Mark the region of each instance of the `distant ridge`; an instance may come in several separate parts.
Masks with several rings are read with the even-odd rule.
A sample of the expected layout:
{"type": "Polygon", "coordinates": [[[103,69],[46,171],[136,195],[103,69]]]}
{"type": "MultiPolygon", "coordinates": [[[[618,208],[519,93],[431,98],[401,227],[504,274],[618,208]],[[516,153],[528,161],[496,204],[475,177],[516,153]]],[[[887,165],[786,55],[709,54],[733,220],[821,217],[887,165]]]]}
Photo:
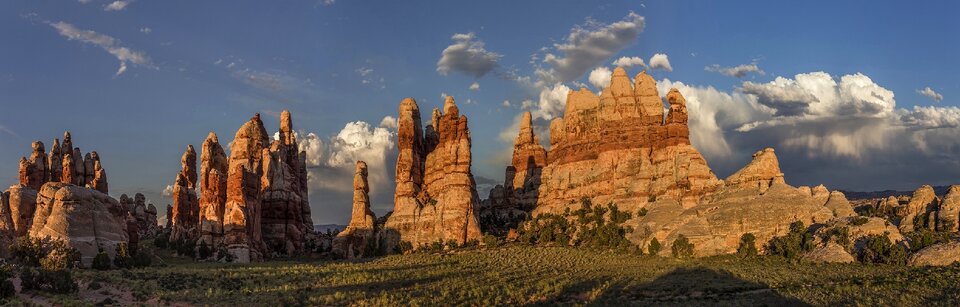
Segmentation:
{"type": "MultiPolygon", "coordinates": [[[[861,192],[855,191],[839,190],[850,200],[874,199],[881,198],[886,198],[890,196],[899,196],[904,195],[909,196],[913,194],[912,190],[908,191],[886,190],[881,191],[877,191],[861,192]]],[[[950,186],[946,185],[944,186],[933,186],[934,190],[937,195],[942,197],[948,190],[950,186]]]]}

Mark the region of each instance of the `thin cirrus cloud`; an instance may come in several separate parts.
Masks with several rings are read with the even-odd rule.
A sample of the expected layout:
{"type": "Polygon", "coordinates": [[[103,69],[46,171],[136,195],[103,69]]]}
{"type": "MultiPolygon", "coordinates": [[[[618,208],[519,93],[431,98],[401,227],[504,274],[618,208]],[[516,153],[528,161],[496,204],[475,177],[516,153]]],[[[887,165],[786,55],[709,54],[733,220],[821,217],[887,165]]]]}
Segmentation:
{"type": "Polygon", "coordinates": [[[484,42],[478,39],[475,33],[459,33],[455,34],[451,37],[454,43],[445,48],[441,53],[441,57],[438,61],[436,71],[442,75],[447,75],[452,72],[456,72],[477,78],[482,77],[496,68],[499,60],[502,56],[500,54],[486,50],[484,42]]]}
{"type": "Polygon", "coordinates": [[[943,98],[943,96],[929,87],[925,87],[925,88],[921,90],[917,90],[917,93],[921,95],[929,98],[935,101],[936,102],[940,102],[943,98]]]}
{"type": "Polygon", "coordinates": [[[106,35],[90,30],[84,30],[65,22],[62,21],[58,22],[47,22],[47,24],[57,30],[60,35],[65,37],[69,40],[75,40],[84,43],[94,45],[101,48],[116,58],[120,62],[120,66],[115,74],[116,77],[122,74],[128,69],[128,64],[132,64],[138,66],[153,68],[152,60],[143,52],[130,49],[121,45],[120,41],[110,36],[106,35]]]}

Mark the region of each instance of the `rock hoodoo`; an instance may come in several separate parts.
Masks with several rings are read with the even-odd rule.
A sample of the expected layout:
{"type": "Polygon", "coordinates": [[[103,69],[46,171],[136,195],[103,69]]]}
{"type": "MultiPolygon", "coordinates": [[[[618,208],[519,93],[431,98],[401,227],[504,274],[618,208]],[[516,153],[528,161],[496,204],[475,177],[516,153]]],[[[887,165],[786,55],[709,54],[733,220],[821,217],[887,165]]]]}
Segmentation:
{"type": "Polygon", "coordinates": [[[396,172],[396,185],[394,210],[386,222],[384,231],[388,248],[402,241],[418,247],[440,241],[445,242],[453,241],[460,244],[473,240],[479,240],[480,234],[476,210],[479,202],[471,170],[471,141],[466,117],[460,114],[453,97],[447,96],[443,111],[434,108],[431,122],[424,131],[421,127],[420,111],[414,99],[406,98],[401,102],[399,110],[398,145],[399,153],[396,172]]]}
{"type": "Polygon", "coordinates": [[[227,195],[227,183],[228,165],[226,155],[218,140],[217,134],[210,132],[202,146],[200,174],[201,195],[199,201],[199,217],[200,239],[209,246],[218,246],[222,243],[223,235],[223,220],[227,195]]]}
{"type": "Polygon", "coordinates": [[[127,208],[136,225],[137,230],[139,237],[151,237],[157,234],[160,230],[157,220],[157,208],[152,204],[146,204],[146,200],[144,195],[140,193],[136,193],[133,198],[131,198],[125,194],[122,194],[119,199],[120,204],[127,208]]]}
{"type": "MultiPolygon", "coordinates": [[[[231,145],[229,158],[225,153],[215,133],[211,132],[203,143],[199,176],[201,191],[199,199],[194,196],[195,202],[190,211],[193,227],[184,227],[197,242],[215,249],[223,247],[236,257],[238,262],[258,261],[268,257],[283,255],[290,256],[304,251],[307,234],[313,229],[307,192],[306,156],[304,152],[299,151],[289,111],[284,110],[280,117],[280,128],[277,139],[271,141],[258,113],[239,128],[231,145]]],[[[191,169],[184,167],[177,179],[192,191],[198,176],[195,167],[196,157],[190,146],[182,161],[190,162],[191,169]]],[[[181,211],[176,204],[173,210],[173,229],[177,230],[181,211]]]]}
{"type": "Polygon", "coordinates": [[[196,238],[196,228],[198,221],[198,214],[199,210],[198,199],[196,191],[196,181],[197,177],[196,164],[196,153],[192,145],[188,146],[181,159],[181,169],[176,178],[172,194],[173,199],[172,226],[170,237],[171,241],[192,240],[196,238]]]}
{"type": "Polygon", "coordinates": [[[347,227],[337,235],[333,242],[333,252],[345,258],[363,257],[367,254],[368,248],[376,248],[375,231],[375,225],[376,217],[370,208],[369,191],[369,187],[367,179],[367,164],[363,161],[356,162],[356,168],[353,185],[354,191],[351,219],[347,227]]]}

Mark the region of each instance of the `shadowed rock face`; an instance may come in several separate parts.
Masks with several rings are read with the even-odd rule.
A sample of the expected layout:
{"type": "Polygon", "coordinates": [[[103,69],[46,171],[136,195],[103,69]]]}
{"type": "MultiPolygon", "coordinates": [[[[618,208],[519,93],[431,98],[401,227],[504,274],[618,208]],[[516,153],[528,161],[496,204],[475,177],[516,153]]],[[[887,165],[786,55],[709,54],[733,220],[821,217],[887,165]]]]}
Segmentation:
{"type": "Polygon", "coordinates": [[[367,164],[363,161],[357,161],[353,187],[354,189],[352,214],[350,222],[346,228],[337,235],[333,242],[333,252],[347,259],[358,257],[364,257],[369,246],[375,242],[375,224],[376,218],[370,207],[369,194],[369,187],[367,179],[367,164]]]}
{"type": "Polygon", "coordinates": [[[547,161],[547,152],[540,143],[539,137],[535,135],[532,125],[532,117],[530,112],[524,112],[521,118],[518,135],[515,140],[511,165],[506,167],[504,183],[496,186],[490,191],[488,198],[481,203],[480,214],[482,226],[485,232],[501,233],[510,228],[516,227],[515,223],[529,215],[530,211],[536,206],[541,180],[541,172],[547,161]]]}
{"type": "Polygon", "coordinates": [[[154,236],[160,231],[160,227],[157,222],[157,208],[152,204],[146,204],[146,200],[144,195],[140,193],[136,193],[132,199],[125,194],[122,194],[119,199],[120,204],[127,208],[133,221],[136,225],[136,230],[139,237],[150,237],[154,236]]]}
{"type": "Polygon", "coordinates": [[[194,193],[189,199],[189,210],[181,210],[176,197],[173,212],[173,230],[184,229],[184,236],[215,249],[223,247],[236,256],[239,262],[258,261],[270,256],[293,255],[304,251],[305,237],[312,229],[307,190],[307,178],[305,153],[299,151],[289,112],[285,110],[281,115],[280,129],[277,139],[271,142],[258,113],[239,128],[231,145],[229,158],[225,153],[216,134],[211,132],[203,143],[199,175],[196,169],[196,155],[190,146],[182,161],[186,165],[178,176],[175,192],[182,186],[181,190],[194,193]],[[198,200],[194,191],[198,179],[202,189],[198,200]],[[177,227],[178,223],[187,227],[177,227]]]}
{"type": "Polygon", "coordinates": [[[439,241],[445,242],[452,241],[462,244],[471,240],[479,240],[480,234],[476,210],[479,202],[475,188],[475,182],[470,170],[471,163],[470,138],[466,117],[461,115],[452,97],[447,96],[443,112],[435,109],[432,114],[431,125],[427,126],[426,132],[422,132],[420,124],[420,110],[412,98],[403,99],[400,106],[398,134],[397,187],[395,193],[395,209],[386,222],[387,245],[392,247],[401,241],[406,241],[417,247],[439,241]]]}
{"type": "Polygon", "coordinates": [[[170,240],[174,241],[187,240],[195,240],[197,236],[196,231],[198,220],[199,205],[196,190],[196,181],[197,177],[196,164],[196,153],[190,144],[181,159],[181,170],[178,174],[173,189],[173,203],[172,228],[170,236],[170,240]]]}

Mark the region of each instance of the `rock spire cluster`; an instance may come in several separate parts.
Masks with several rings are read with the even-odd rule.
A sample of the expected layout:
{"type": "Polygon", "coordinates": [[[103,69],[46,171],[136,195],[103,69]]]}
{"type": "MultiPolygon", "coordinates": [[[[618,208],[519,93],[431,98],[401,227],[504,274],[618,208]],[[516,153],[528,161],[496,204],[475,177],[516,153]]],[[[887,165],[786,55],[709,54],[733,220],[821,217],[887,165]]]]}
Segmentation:
{"type": "Polygon", "coordinates": [[[417,247],[438,242],[455,242],[460,244],[479,239],[481,235],[477,217],[479,198],[476,192],[475,183],[471,170],[471,141],[466,116],[461,115],[453,97],[447,95],[442,112],[438,108],[432,111],[430,124],[422,130],[419,107],[414,99],[406,98],[400,101],[397,140],[399,152],[396,169],[396,188],[394,200],[394,210],[386,222],[384,232],[386,244],[389,248],[403,241],[417,247]]]}
{"type": "Polygon", "coordinates": [[[280,129],[275,140],[270,140],[259,114],[244,123],[236,133],[230,148],[230,157],[226,156],[216,134],[211,132],[203,143],[201,157],[199,175],[196,169],[196,155],[190,146],[182,159],[183,167],[177,178],[174,190],[181,185],[187,196],[182,200],[174,199],[171,237],[180,228],[190,235],[179,236],[213,248],[223,247],[235,256],[239,262],[255,261],[274,256],[288,256],[303,252],[305,247],[305,236],[313,229],[307,192],[306,156],[304,152],[299,151],[290,113],[284,110],[280,116],[280,129]],[[200,197],[196,196],[195,188],[198,178],[200,183],[200,197]]]}

